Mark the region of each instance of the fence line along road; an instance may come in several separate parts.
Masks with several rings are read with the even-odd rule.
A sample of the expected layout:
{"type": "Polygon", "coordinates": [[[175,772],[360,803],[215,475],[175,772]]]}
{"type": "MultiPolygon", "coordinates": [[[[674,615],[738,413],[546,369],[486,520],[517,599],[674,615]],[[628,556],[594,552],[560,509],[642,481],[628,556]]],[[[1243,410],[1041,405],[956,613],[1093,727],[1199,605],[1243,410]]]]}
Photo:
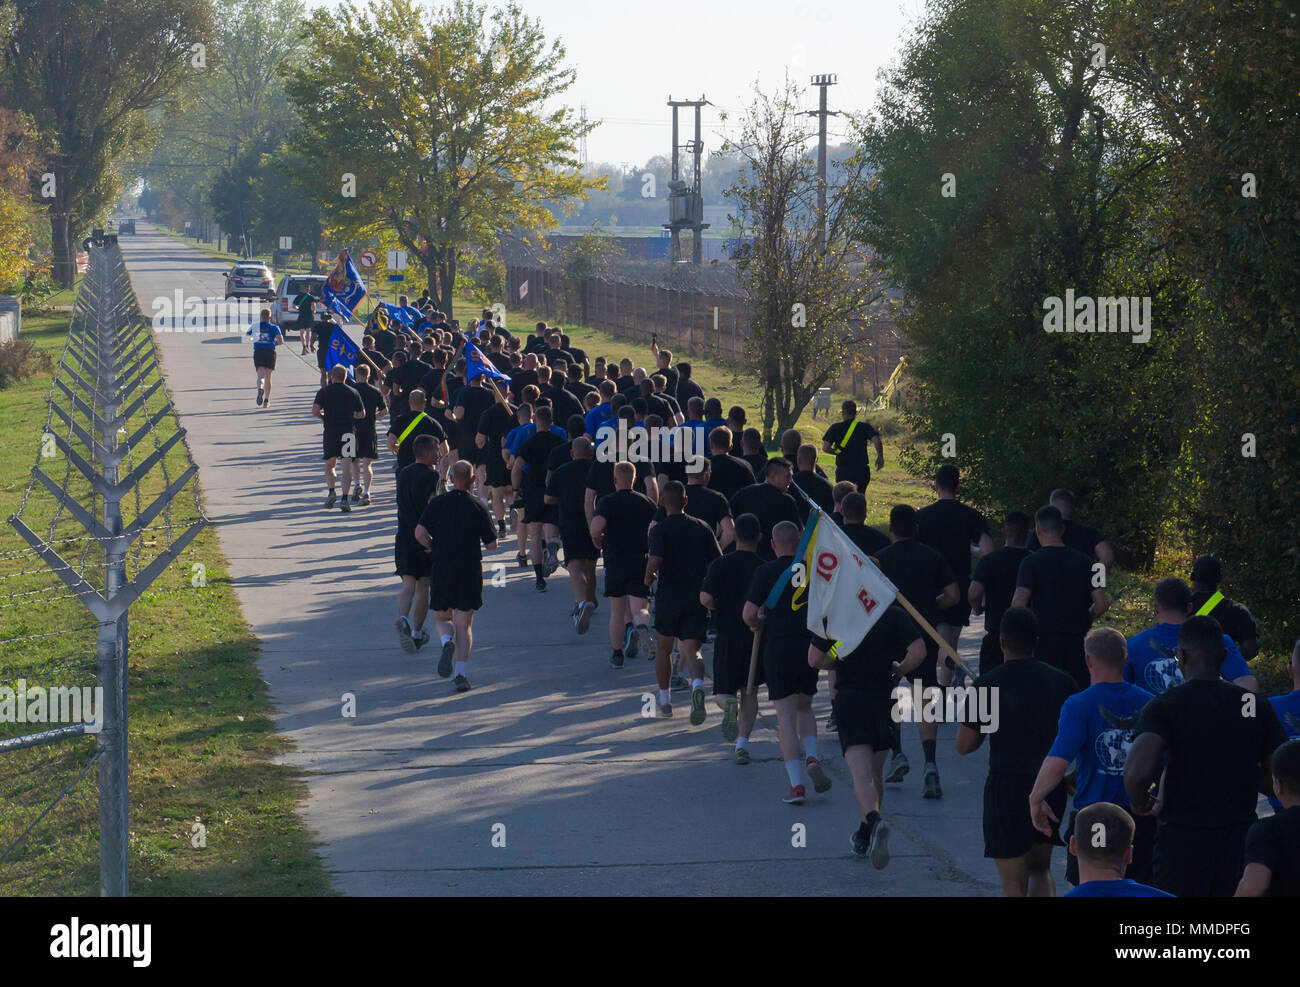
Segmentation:
{"type": "MultiPolygon", "coordinates": [[[[66,347],[48,397],[49,412],[35,467],[18,511],[9,520],[37,557],[21,570],[35,570],[38,558],[93,615],[97,629],[95,681],[101,691],[96,753],[81,775],[98,761],[98,811],[101,895],[120,896],[128,894],[128,610],[206,525],[199,498],[197,471],[163,385],[155,342],[148,322],[141,316],[118,245],[112,241],[90,247],[89,268],[78,292],[66,347]],[[193,513],[183,519],[174,519],[172,507],[189,487],[193,513]],[[62,479],[53,478],[45,463],[65,459],[62,479]],[[71,542],[81,555],[68,560],[58,550],[71,542]],[[66,534],[72,526],[80,526],[81,536],[66,534]],[[145,545],[158,549],[145,559],[145,545]]],[[[0,741],[0,755],[60,742],[90,733],[85,721],[0,741]]],[[[8,847],[0,846],[0,863],[13,852],[69,790],[69,784],[8,847]]]]}

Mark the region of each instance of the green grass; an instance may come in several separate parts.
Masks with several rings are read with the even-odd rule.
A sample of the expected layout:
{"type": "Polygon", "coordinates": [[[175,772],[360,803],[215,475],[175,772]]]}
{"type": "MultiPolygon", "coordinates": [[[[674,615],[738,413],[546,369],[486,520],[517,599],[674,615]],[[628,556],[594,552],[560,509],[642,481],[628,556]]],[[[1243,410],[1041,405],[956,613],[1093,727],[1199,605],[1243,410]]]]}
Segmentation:
{"type": "MultiPolygon", "coordinates": [[[[205,529],[130,609],[130,881],[134,895],[322,895],[333,891],[295,806],[306,790],[299,774],[275,761],[292,746],[273,730],[270,701],[256,664],[257,643],[243,619],[212,529],[205,529]],[[190,585],[194,563],[206,566],[206,586],[190,585]],[[192,846],[192,826],[206,826],[206,848],[192,846]]],[[[10,894],[94,894],[98,876],[93,768],[0,868],[0,892],[10,894]]],[[[93,620],[77,600],[53,600],[67,591],[30,553],[14,553],[26,544],[8,524],[0,532],[0,639],[82,627],[93,620]],[[8,594],[38,592],[12,601],[8,594]]],[[[94,740],[84,739],[0,757],[0,853],[75,776],[94,749],[94,740]]],[[[18,509],[39,445],[49,378],[42,375],[0,390],[0,427],[8,438],[7,456],[0,458],[0,510],[6,517],[18,509]]],[[[20,675],[31,684],[92,685],[94,627],[63,636],[0,645],[0,683],[13,687],[20,675]]],[[[67,334],[67,316],[28,316],[22,333],[58,359],[67,334]]],[[[79,524],[58,518],[54,539],[65,560],[79,558],[79,524]]],[[[38,489],[22,515],[42,535],[51,519],[52,498],[38,489]]],[[[172,507],[178,526],[195,516],[193,498],[188,487],[172,507]]],[[[46,473],[60,482],[66,467],[61,455],[41,462],[46,473]]],[[[147,533],[144,564],[166,543],[162,532],[147,533]]],[[[157,468],[146,478],[145,505],[162,484],[157,468]]],[[[3,724],[6,737],[32,731],[30,724],[3,724]]],[[[174,477],[184,454],[179,444],[167,458],[174,477]]],[[[87,502],[85,484],[74,481],[68,488],[87,502]]],[[[87,578],[96,579],[93,551],[87,578]]],[[[159,424],[164,438],[171,425],[159,424]]]]}

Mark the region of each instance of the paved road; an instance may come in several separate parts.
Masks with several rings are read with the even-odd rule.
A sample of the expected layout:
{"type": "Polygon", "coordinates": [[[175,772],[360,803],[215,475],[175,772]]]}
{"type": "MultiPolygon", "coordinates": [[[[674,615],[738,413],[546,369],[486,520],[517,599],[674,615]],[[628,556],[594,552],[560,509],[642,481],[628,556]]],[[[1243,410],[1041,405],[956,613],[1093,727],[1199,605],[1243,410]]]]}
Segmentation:
{"type": "MultiPolygon", "coordinates": [[[[752,765],[734,766],[713,709],[705,726],[691,728],[684,714],[666,722],[641,717],[642,694],[654,689],[651,663],[637,659],[621,672],[610,670],[602,610],[587,637],[578,637],[567,618],[571,600],[562,569],[545,595],[534,591],[531,574],[508,564],[506,586],[486,589],[471,663],[472,692],[457,696],[433,669],[437,654],[408,657],[397,647],[391,549],[394,514],[391,472],[379,470],[374,503],[347,516],[322,510],[319,424],[309,414],[318,374],[287,345],[281,353],[272,408],[258,410],[248,343],[240,335],[183,332],[158,334],[167,380],[198,464],[204,493],[244,611],[262,645],[261,668],[277,709],[276,726],[297,745],[288,761],[308,773],[310,795],[301,810],[341,891],[358,895],[679,894],[985,895],[998,893],[992,863],[983,859],[980,812],[986,753],[960,760],[953,751],[954,728],[940,728],[940,761],[946,796],[938,803],[920,798],[920,748],[913,727],[905,728],[905,748],[915,769],[903,785],[889,787],[885,810],[894,828],[892,864],[880,873],[848,852],[858,813],[835,739],[821,737],[834,789],[797,808],[780,803],[786,783],[769,706],[754,733],[752,765]],[[356,718],[341,717],[342,694],[356,695],[356,718]],[[806,847],[791,846],[795,823],[806,826],[806,847]],[[504,825],[505,847],[493,847],[493,826],[504,825]]],[[[143,312],[151,315],[156,297],[220,295],[224,265],[141,224],[121,244],[143,312]]],[[[512,563],[513,535],[487,563],[512,563]]],[[[824,684],[814,703],[821,723],[829,711],[824,684]]],[[[978,637],[974,627],[962,643],[964,655],[973,655],[978,637]]]]}

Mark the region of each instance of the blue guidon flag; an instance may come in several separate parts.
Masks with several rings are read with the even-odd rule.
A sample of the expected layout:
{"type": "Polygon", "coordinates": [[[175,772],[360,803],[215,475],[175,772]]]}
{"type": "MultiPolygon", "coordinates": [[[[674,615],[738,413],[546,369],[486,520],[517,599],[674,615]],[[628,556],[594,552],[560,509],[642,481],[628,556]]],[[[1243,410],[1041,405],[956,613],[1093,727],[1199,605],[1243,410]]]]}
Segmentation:
{"type": "Polygon", "coordinates": [[[335,365],[343,364],[346,368],[349,378],[353,377],[354,364],[360,354],[360,350],[350,339],[341,327],[336,326],[333,330],[325,358],[326,370],[332,369],[335,365]]]}
{"type": "Polygon", "coordinates": [[[347,320],[352,321],[355,309],[367,292],[357,269],[351,260],[347,248],[341,250],[325,283],[323,290],[323,299],[333,310],[346,314],[347,320]]]}
{"type": "Polygon", "coordinates": [[[466,367],[466,382],[471,381],[482,375],[486,375],[492,379],[509,382],[510,378],[498,370],[484,355],[474,343],[466,338],[464,356],[466,367]]]}

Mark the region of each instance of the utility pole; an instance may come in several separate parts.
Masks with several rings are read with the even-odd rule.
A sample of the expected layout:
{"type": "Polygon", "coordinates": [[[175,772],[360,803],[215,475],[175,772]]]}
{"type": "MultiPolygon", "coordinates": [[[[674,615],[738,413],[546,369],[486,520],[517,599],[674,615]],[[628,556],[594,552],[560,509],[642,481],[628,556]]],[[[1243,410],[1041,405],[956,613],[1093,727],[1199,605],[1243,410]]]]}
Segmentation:
{"type": "Polygon", "coordinates": [[[817,243],[819,251],[824,251],[827,223],[827,181],[826,176],[827,154],[827,117],[840,114],[828,109],[828,87],[837,83],[837,74],[824,74],[811,77],[811,84],[819,88],[819,110],[808,111],[807,115],[819,116],[818,163],[818,228],[817,243]]]}
{"type": "Polygon", "coordinates": [[[672,174],[669,199],[670,222],[662,225],[671,232],[673,263],[681,263],[680,234],[681,229],[689,229],[693,231],[692,263],[698,267],[702,262],[702,231],[710,225],[702,222],[702,196],[701,192],[702,172],[701,159],[702,155],[701,112],[703,105],[713,105],[702,96],[697,100],[674,100],[670,97],[667,104],[672,107],[672,174]],[[678,109],[684,106],[694,107],[695,113],[694,140],[683,146],[693,154],[693,177],[689,189],[680,177],[680,155],[678,109]]]}

